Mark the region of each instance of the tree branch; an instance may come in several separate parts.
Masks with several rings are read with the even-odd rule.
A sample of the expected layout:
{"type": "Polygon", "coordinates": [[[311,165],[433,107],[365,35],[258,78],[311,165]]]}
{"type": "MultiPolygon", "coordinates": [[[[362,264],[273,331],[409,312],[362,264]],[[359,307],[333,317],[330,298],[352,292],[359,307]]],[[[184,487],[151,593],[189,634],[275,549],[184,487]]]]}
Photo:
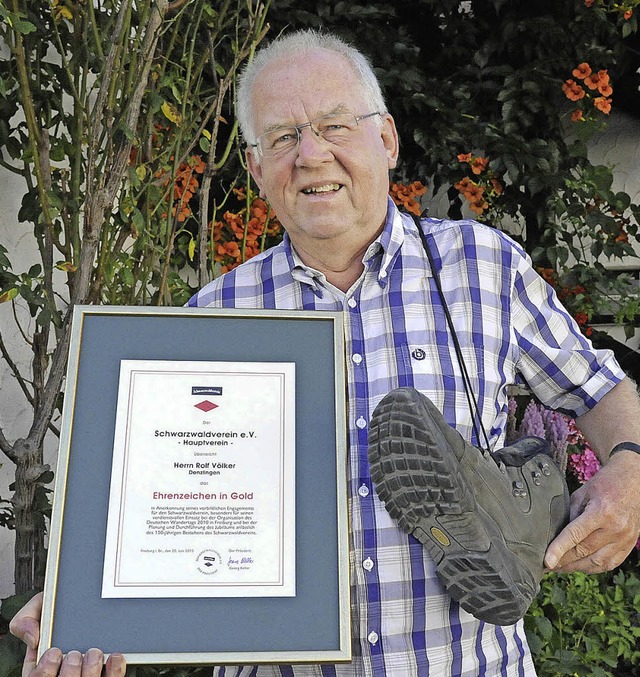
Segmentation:
{"type": "Polygon", "coordinates": [[[14,464],[17,463],[16,456],[14,452],[13,447],[8,441],[3,432],[2,427],[0,427],[0,449],[14,464]]]}
{"type": "Polygon", "coordinates": [[[7,364],[9,368],[30,405],[34,405],[34,400],[32,395],[27,386],[27,380],[22,375],[19,369],[9,353],[3,340],[2,334],[0,331],[0,353],[7,364]]]}

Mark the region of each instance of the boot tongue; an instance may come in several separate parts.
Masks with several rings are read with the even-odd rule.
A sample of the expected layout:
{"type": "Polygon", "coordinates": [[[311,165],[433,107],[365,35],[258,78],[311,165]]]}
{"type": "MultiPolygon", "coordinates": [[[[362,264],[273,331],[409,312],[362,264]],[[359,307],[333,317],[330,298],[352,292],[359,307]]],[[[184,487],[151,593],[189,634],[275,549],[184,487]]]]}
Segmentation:
{"type": "Polygon", "coordinates": [[[550,450],[546,441],[542,438],[530,436],[521,439],[509,446],[492,452],[493,458],[507,466],[519,467],[523,466],[526,462],[538,454],[543,453],[551,458],[550,450]]]}

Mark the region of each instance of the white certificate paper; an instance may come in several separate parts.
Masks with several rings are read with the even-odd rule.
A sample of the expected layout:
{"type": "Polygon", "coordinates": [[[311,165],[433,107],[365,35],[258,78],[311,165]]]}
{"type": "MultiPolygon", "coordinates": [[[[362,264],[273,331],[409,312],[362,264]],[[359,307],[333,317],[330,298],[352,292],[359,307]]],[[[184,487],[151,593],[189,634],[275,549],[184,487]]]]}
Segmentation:
{"type": "Polygon", "coordinates": [[[158,597],[282,597],[295,595],[295,363],[193,362],[122,360],[120,372],[102,590],[103,598],[158,597]]]}

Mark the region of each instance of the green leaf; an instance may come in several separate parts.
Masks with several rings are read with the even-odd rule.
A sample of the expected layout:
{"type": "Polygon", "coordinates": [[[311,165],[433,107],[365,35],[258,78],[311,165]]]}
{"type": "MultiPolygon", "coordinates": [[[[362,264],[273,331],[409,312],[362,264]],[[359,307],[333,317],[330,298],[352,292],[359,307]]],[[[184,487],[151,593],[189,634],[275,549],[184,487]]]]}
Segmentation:
{"type": "Polygon", "coordinates": [[[50,323],[51,323],[51,311],[47,308],[45,308],[37,315],[36,322],[39,326],[44,327],[50,323]]]}
{"type": "MultiPolygon", "coordinates": [[[[599,666],[595,665],[596,666],[592,666],[592,674],[591,672],[592,677],[611,677],[611,673],[603,669],[599,666]]],[[[617,660],[611,667],[617,667],[617,660]]]]}
{"type": "Polygon", "coordinates": [[[59,139],[51,145],[50,159],[55,162],[62,162],[66,159],[67,155],[66,141],[63,139],[59,139]]]}
{"type": "Polygon", "coordinates": [[[164,98],[156,92],[152,91],[147,94],[147,101],[151,112],[156,112],[160,111],[161,107],[164,102],[164,98]]]}
{"type": "Polygon", "coordinates": [[[527,630],[526,635],[528,644],[531,651],[534,656],[540,653],[546,644],[536,633],[530,630],[527,630]]]}
{"type": "Polygon", "coordinates": [[[52,191],[47,192],[47,197],[49,202],[49,206],[60,210],[63,206],[63,201],[59,195],[52,191]]]}
{"type": "Polygon", "coordinates": [[[15,19],[11,24],[13,29],[17,32],[22,34],[27,35],[37,30],[36,26],[32,23],[26,20],[19,19],[15,19]]]}
{"type": "Polygon", "coordinates": [[[182,102],[182,94],[180,89],[174,84],[171,85],[171,90],[174,97],[177,102],[181,104],[182,102]]]}
{"type": "Polygon", "coordinates": [[[145,222],[144,218],[140,210],[136,207],[134,207],[131,213],[130,217],[133,225],[137,232],[141,232],[144,228],[145,222]]]}
{"type": "Polygon", "coordinates": [[[128,287],[133,286],[135,280],[133,275],[131,271],[127,267],[120,270],[120,275],[123,283],[128,287]]]}
{"type": "Polygon", "coordinates": [[[3,303],[8,302],[12,300],[18,296],[19,290],[17,287],[14,287],[1,293],[0,294],[0,304],[3,303]]]}
{"type": "Polygon", "coordinates": [[[37,481],[42,484],[47,484],[51,483],[54,479],[54,475],[53,471],[49,470],[45,470],[38,478],[37,481]]]}
{"type": "Polygon", "coordinates": [[[629,22],[625,22],[622,26],[622,35],[623,39],[629,37],[634,31],[633,27],[629,22]]]}
{"type": "Polygon", "coordinates": [[[631,203],[631,198],[627,193],[623,192],[618,192],[615,196],[615,209],[621,213],[628,209],[631,203]]]}
{"type": "Polygon", "coordinates": [[[543,616],[536,619],[536,630],[544,640],[549,641],[552,636],[554,628],[550,620],[543,616]]]}
{"type": "Polygon", "coordinates": [[[603,252],[603,246],[602,242],[598,240],[594,240],[590,247],[590,252],[597,260],[603,252]]]}

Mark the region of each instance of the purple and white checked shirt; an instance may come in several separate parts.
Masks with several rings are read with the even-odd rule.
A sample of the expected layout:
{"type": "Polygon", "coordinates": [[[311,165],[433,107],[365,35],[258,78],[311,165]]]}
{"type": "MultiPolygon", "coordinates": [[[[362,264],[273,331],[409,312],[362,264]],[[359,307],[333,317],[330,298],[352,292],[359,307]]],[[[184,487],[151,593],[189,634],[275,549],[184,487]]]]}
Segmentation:
{"type": "MultiPolygon", "coordinates": [[[[433,401],[451,425],[473,444],[472,424],[459,365],[427,258],[412,218],[400,214],[391,201],[384,230],[363,256],[364,273],[346,294],[329,284],[322,274],[302,264],[286,236],[284,242],[209,284],[190,300],[190,306],[343,311],[345,324],[348,391],[351,600],[354,660],[349,664],[215,668],[214,676],[318,675],[388,677],[466,677],[529,676],[535,674],[521,621],[514,626],[499,627],[476,620],[448,597],[436,576],[434,563],[419,542],[399,530],[378,500],[370,479],[367,458],[368,421],[375,406],[386,393],[399,386],[414,386],[433,401]]],[[[500,232],[474,222],[425,219],[423,223],[486,428],[493,444],[502,446],[507,416],[507,386],[524,380],[545,404],[581,415],[625,376],[609,352],[593,350],[519,247],[500,232]]]]}

